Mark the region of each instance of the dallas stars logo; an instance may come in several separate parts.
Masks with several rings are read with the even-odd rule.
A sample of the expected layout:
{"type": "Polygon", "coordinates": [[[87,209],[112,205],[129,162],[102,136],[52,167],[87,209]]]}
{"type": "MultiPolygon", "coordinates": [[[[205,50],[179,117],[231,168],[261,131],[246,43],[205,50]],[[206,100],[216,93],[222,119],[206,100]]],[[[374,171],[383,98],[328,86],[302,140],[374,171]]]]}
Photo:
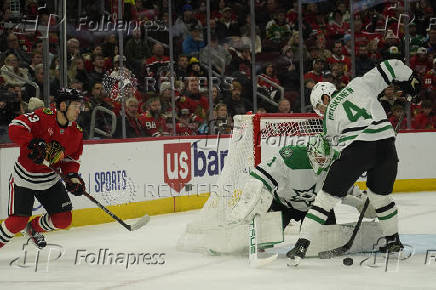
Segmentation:
{"type": "Polygon", "coordinates": [[[294,189],[294,191],[296,194],[296,196],[292,196],[291,201],[298,202],[305,202],[308,208],[309,207],[309,205],[310,207],[316,196],[315,188],[316,184],[314,184],[311,188],[307,189],[300,190],[294,189]]]}

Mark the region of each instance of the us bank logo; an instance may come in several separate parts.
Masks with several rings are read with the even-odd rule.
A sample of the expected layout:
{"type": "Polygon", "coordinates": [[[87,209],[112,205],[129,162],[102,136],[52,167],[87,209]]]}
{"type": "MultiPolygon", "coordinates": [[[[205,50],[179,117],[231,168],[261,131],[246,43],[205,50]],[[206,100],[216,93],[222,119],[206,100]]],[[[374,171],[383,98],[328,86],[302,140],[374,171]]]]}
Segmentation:
{"type": "Polygon", "coordinates": [[[196,142],[187,142],[185,143],[164,144],[164,182],[177,192],[180,192],[184,187],[193,177],[214,176],[220,174],[224,166],[224,160],[228,154],[228,150],[217,150],[206,148],[200,148],[196,142]]]}

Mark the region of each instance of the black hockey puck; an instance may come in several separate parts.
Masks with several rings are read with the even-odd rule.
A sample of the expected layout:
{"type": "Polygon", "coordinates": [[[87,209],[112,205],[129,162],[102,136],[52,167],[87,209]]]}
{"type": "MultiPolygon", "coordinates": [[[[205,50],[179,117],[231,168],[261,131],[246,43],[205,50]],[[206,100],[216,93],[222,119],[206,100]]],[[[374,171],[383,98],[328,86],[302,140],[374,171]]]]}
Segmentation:
{"type": "Polygon", "coordinates": [[[343,259],[343,264],[349,266],[351,266],[353,263],[353,259],[349,257],[347,257],[343,259]]]}

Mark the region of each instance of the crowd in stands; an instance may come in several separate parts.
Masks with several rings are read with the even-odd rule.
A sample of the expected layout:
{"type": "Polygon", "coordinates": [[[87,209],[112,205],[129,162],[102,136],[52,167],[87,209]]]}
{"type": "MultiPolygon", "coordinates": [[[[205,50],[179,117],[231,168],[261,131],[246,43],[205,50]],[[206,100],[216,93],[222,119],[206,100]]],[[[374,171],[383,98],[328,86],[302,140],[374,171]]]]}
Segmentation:
{"type": "MultiPolygon", "coordinates": [[[[301,105],[300,88],[300,65],[304,72],[304,97],[307,111],[311,110],[309,99],[311,89],[319,81],[333,82],[339,90],[351,80],[353,71],[359,77],[384,59],[396,58],[404,59],[407,48],[404,38],[407,21],[399,22],[400,14],[404,13],[404,1],[386,1],[372,7],[357,7],[353,16],[349,14],[348,1],[328,0],[303,5],[303,56],[299,52],[298,1],[256,0],[255,50],[256,58],[257,91],[253,93],[252,80],[251,30],[249,10],[250,1],[211,0],[210,43],[207,42],[206,0],[173,1],[173,13],[174,89],[171,89],[170,74],[168,1],[137,0],[124,2],[124,22],[143,23],[124,35],[123,68],[119,67],[120,58],[117,31],[111,30],[93,34],[90,22],[97,23],[103,15],[109,23],[112,6],[105,1],[106,14],[98,8],[97,1],[83,4],[82,19],[74,17],[67,22],[70,27],[67,43],[67,76],[69,86],[77,89],[85,96],[84,109],[78,120],[88,139],[93,110],[98,106],[108,109],[95,111],[95,127],[105,131],[106,135],[94,135],[99,138],[119,138],[123,137],[121,110],[124,101],[126,132],[127,138],[170,135],[185,135],[231,133],[233,116],[253,111],[253,94],[257,96],[257,112],[280,113],[300,112],[301,105]],[[353,69],[351,58],[352,41],[350,26],[350,18],[354,16],[355,65],[353,69]],[[209,60],[213,70],[212,97],[208,92],[208,68],[209,60]],[[114,112],[117,122],[112,134],[112,117],[107,111],[114,112]],[[209,111],[211,99],[214,105],[209,111]]],[[[43,105],[36,99],[36,89],[27,82],[35,82],[43,93],[44,89],[43,44],[40,31],[25,31],[8,23],[16,23],[24,19],[38,19],[38,27],[52,23],[50,4],[41,9],[39,1],[23,0],[19,11],[12,10],[11,0],[2,0],[0,15],[0,142],[7,142],[7,125],[14,116],[43,105]]],[[[413,21],[407,26],[410,34],[409,50],[410,66],[418,73],[423,85],[420,104],[411,108],[411,127],[415,129],[436,129],[436,3],[430,0],[410,1],[413,21]]],[[[402,117],[407,107],[403,93],[395,86],[390,86],[379,97],[393,125],[402,120],[400,128],[407,128],[407,122],[402,117]]],[[[54,95],[60,86],[58,32],[54,30],[48,33],[49,38],[50,96],[54,95]]],[[[70,1],[67,7],[72,15],[78,15],[76,1],[70,1]]]]}

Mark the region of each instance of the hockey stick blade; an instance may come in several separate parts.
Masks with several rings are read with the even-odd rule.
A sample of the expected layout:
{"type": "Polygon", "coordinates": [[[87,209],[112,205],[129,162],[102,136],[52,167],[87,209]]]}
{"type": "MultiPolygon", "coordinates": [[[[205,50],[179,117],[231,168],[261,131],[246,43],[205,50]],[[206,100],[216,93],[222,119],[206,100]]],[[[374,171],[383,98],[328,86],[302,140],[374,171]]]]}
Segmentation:
{"type": "Polygon", "coordinates": [[[353,244],[355,238],[360,227],[365,213],[369,205],[369,198],[367,197],[362,210],[359,216],[358,222],[357,223],[353,230],[352,234],[348,242],[344,245],[340,247],[330,250],[320,252],[318,255],[320,259],[328,259],[345,254],[348,250],[350,250],[353,244]]]}
{"type": "Polygon", "coordinates": [[[146,215],[144,215],[144,216],[137,220],[135,224],[131,225],[130,224],[128,229],[131,231],[134,231],[142,227],[147,224],[150,220],[150,216],[146,215]]]}
{"type": "MultiPolygon", "coordinates": [[[[83,192],[83,196],[87,197],[87,198],[101,209],[110,216],[121,225],[128,230],[131,231],[137,230],[145,225],[149,222],[150,218],[148,215],[146,215],[140,218],[135,224],[131,225],[127,224],[121,219],[107,208],[103,205],[87,192],[83,192]]],[[[57,169],[50,167],[49,168],[51,169],[59,175],[65,181],[69,179],[66,175],[62,173],[57,169]]]]}

